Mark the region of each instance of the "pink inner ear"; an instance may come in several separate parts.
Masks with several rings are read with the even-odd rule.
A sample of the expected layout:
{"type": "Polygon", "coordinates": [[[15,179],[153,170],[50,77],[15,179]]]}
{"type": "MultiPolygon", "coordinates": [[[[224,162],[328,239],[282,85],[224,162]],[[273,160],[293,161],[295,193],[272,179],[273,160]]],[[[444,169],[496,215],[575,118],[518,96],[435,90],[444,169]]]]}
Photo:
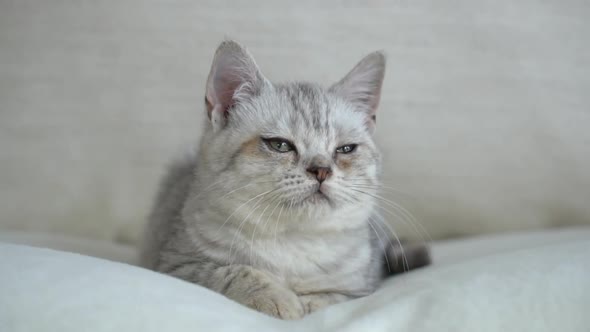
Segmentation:
{"type": "Polygon", "coordinates": [[[222,120],[227,117],[227,112],[230,107],[253,94],[259,87],[263,80],[263,77],[259,71],[254,61],[247,51],[238,44],[231,41],[226,41],[220,45],[215,55],[207,83],[206,99],[208,115],[210,119],[222,120]],[[219,112],[220,114],[214,116],[213,112],[219,112]]]}
{"type": "Polygon", "coordinates": [[[223,70],[216,71],[212,73],[213,77],[210,78],[210,85],[207,90],[207,107],[209,118],[211,118],[211,111],[220,111],[225,113],[234,103],[234,93],[241,83],[232,73],[222,69],[223,70]]]}
{"type": "Polygon", "coordinates": [[[224,110],[228,109],[233,103],[234,93],[244,81],[244,78],[240,79],[233,71],[226,68],[224,68],[215,75],[213,83],[214,85],[214,90],[217,96],[218,103],[224,106],[224,110]]]}

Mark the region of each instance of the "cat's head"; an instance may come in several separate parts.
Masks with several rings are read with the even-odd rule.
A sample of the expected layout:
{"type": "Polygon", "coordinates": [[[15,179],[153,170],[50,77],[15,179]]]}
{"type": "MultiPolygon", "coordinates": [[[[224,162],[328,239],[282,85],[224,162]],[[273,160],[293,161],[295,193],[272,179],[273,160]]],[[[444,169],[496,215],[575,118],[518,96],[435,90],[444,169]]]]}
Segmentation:
{"type": "Polygon", "coordinates": [[[380,156],[372,137],[385,69],[385,59],[382,53],[376,52],[365,57],[341,80],[328,88],[308,83],[273,84],[263,76],[250,54],[234,41],[225,41],[219,47],[215,55],[207,83],[205,102],[209,119],[201,146],[201,155],[213,188],[221,188],[225,199],[235,199],[249,205],[249,210],[258,205],[260,210],[267,208],[267,216],[273,208],[287,213],[294,210],[311,214],[351,210],[371,206],[377,186],[380,156]]]}

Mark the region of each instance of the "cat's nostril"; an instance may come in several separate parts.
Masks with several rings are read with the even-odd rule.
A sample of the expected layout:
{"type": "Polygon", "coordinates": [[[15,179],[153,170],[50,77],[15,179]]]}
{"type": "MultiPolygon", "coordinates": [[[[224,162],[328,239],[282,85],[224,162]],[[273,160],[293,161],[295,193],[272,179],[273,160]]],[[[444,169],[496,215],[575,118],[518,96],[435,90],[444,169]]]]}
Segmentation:
{"type": "Polygon", "coordinates": [[[332,171],[330,167],[320,167],[312,166],[307,169],[307,172],[313,174],[320,183],[326,180],[332,173],[332,171]]]}

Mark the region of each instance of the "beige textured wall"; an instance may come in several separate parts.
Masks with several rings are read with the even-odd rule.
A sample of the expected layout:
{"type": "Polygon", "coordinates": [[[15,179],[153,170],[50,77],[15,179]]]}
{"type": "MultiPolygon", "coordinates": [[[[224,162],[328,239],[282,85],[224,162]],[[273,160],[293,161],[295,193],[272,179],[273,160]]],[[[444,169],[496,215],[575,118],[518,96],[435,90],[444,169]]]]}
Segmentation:
{"type": "MultiPolygon", "coordinates": [[[[312,2],[246,1],[165,1],[145,0],[79,1],[0,1],[0,228],[58,232],[128,242],[135,241],[164,165],[171,157],[189,148],[198,139],[202,112],[203,87],[214,48],[224,36],[234,37],[249,47],[267,76],[276,80],[306,79],[329,83],[342,76],[364,53],[383,48],[390,58],[379,121],[378,138],[386,156],[387,184],[407,193],[403,195],[389,195],[409,209],[433,237],[590,222],[590,1],[420,0],[312,2]]],[[[398,227],[403,233],[412,233],[411,228],[398,227]]]]}

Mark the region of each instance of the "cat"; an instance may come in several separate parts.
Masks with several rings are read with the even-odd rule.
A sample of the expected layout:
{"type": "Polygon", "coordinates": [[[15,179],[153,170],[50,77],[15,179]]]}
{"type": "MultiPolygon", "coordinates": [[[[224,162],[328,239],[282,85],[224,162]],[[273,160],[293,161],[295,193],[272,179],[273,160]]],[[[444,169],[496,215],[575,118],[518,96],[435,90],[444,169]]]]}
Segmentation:
{"type": "MultiPolygon", "coordinates": [[[[197,154],[172,164],[163,182],[146,230],[141,260],[143,266],[209,288],[251,308],[281,319],[296,319],[328,305],[370,294],[377,288],[395,259],[388,239],[378,236],[380,218],[376,209],[376,193],[379,186],[380,154],[372,137],[385,69],[385,56],[380,52],[371,53],[361,61],[340,81],[328,88],[305,82],[275,84],[266,79],[247,50],[234,41],[223,41],[216,51],[206,86],[205,104],[208,117],[197,154]]],[[[405,265],[396,264],[398,270],[421,266],[430,262],[426,246],[407,247],[405,265]]]]}

